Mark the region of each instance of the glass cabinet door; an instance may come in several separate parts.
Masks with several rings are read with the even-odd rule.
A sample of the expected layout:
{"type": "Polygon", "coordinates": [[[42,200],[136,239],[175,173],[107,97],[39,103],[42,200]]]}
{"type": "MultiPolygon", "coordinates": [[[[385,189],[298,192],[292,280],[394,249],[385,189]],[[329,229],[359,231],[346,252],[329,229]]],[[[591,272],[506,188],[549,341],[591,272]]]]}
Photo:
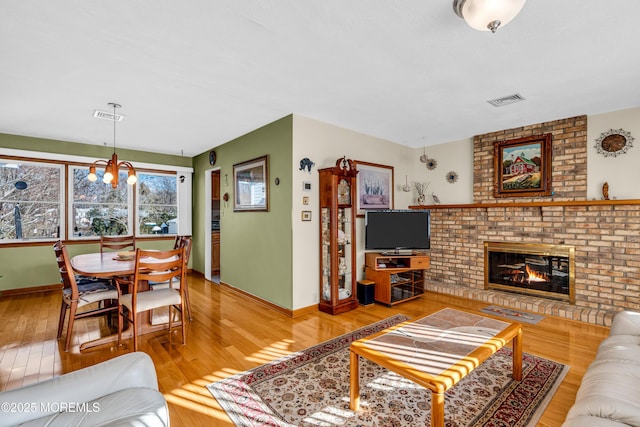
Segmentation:
{"type": "Polygon", "coordinates": [[[338,222],[337,226],[338,230],[337,242],[338,258],[338,300],[350,298],[353,292],[352,285],[352,274],[353,274],[351,262],[352,258],[352,239],[351,232],[352,228],[351,219],[351,208],[338,208],[338,222]]]}
{"type": "Polygon", "coordinates": [[[322,233],[321,240],[321,268],[322,292],[321,299],[327,301],[331,301],[331,208],[321,208],[321,227],[322,233]]]}

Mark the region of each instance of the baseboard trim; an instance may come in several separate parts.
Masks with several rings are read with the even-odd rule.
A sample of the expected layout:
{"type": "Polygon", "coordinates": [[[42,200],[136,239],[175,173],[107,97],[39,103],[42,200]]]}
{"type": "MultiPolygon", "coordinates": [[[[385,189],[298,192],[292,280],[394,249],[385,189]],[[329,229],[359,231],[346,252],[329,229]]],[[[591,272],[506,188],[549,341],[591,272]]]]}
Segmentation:
{"type": "Polygon", "coordinates": [[[293,311],[293,316],[291,317],[295,318],[306,314],[314,313],[319,311],[318,306],[319,305],[315,304],[314,305],[301,308],[294,310],[293,311]]]}
{"type": "Polygon", "coordinates": [[[238,288],[232,286],[224,282],[220,282],[220,286],[229,291],[247,299],[265,306],[282,314],[291,318],[295,318],[310,313],[318,311],[317,305],[310,306],[295,310],[290,310],[263,299],[238,288]]]}
{"type": "Polygon", "coordinates": [[[62,288],[60,284],[54,284],[52,285],[47,285],[24,288],[11,289],[0,291],[0,297],[10,296],[23,295],[41,292],[45,292],[60,291],[62,288]]]}

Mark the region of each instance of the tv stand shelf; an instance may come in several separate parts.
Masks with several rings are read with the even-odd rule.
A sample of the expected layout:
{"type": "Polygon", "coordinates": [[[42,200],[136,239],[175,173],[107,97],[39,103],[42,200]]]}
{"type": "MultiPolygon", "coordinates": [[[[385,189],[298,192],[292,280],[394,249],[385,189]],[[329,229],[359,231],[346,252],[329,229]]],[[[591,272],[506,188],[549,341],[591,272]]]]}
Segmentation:
{"type": "Polygon", "coordinates": [[[430,260],[428,255],[387,255],[379,253],[365,253],[365,277],[375,283],[374,294],[374,300],[389,306],[421,296],[424,292],[424,270],[429,268],[430,260]]]}

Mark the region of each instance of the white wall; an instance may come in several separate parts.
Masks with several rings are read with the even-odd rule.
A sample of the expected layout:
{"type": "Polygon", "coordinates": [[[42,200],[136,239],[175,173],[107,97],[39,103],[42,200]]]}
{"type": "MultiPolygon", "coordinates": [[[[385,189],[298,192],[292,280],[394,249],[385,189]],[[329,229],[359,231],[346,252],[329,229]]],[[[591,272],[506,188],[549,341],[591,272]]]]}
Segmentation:
{"type": "Polygon", "coordinates": [[[588,148],[587,155],[587,196],[588,200],[597,199],[602,199],[602,186],[606,181],[609,186],[609,198],[614,199],[640,199],[640,187],[638,183],[640,159],[640,108],[633,108],[604,114],[588,116],[587,125],[588,148]],[[606,157],[598,153],[595,147],[596,141],[602,133],[611,130],[621,129],[630,133],[634,139],[632,147],[624,154],[613,157],[606,157]]]}
{"type": "MultiPolygon", "coordinates": [[[[442,204],[460,204],[473,203],[473,137],[462,140],[416,149],[412,156],[413,174],[409,176],[410,186],[412,181],[429,182],[425,204],[434,204],[431,194],[435,194],[442,204]],[[420,157],[425,153],[428,158],[435,159],[437,164],[434,170],[427,169],[426,164],[421,162],[420,157]],[[445,179],[450,170],[458,173],[458,180],[451,184],[445,179]]],[[[412,200],[411,204],[417,204],[417,191],[412,187],[412,200]]]]}
{"type": "MultiPolygon", "coordinates": [[[[394,208],[401,209],[413,204],[414,200],[409,193],[403,193],[400,188],[404,185],[405,174],[411,174],[411,163],[414,156],[414,150],[404,146],[297,115],[293,117],[293,210],[292,214],[293,238],[293,310],[313,305],[319,303],[319,214],[318,169],[334,166],[337,159],[345,156],[350,159],[394,167],[394,208]],[[310,158],[315,164],[310,173],[299,170],[299,161],[304,158],[310,158]],[[301,216],[303,210],[311,210],[312,220],[303,222],[301,216]],[[311,182],[311,191],[303,191],[303,185],[305,181],[311,182]],[[309,205],[305,206],[302,201],[304,196],[309,196],[309,205]]],[[[364,249],[363,218],[358,218],[356,224],[357,232],[356,241],[357,254],[356,279],[363,279],[364,249]]]]}

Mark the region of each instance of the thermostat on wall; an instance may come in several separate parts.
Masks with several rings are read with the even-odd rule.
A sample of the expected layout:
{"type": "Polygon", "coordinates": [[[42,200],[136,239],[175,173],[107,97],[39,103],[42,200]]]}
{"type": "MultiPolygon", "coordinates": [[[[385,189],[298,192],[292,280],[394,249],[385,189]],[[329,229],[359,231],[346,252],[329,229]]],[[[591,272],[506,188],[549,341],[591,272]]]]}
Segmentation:
{"type": "Polygon", "coordinates": [[[305,182],[307,181],[303,182],[303,191],[311,191],[311,182],[305,182]]]}

